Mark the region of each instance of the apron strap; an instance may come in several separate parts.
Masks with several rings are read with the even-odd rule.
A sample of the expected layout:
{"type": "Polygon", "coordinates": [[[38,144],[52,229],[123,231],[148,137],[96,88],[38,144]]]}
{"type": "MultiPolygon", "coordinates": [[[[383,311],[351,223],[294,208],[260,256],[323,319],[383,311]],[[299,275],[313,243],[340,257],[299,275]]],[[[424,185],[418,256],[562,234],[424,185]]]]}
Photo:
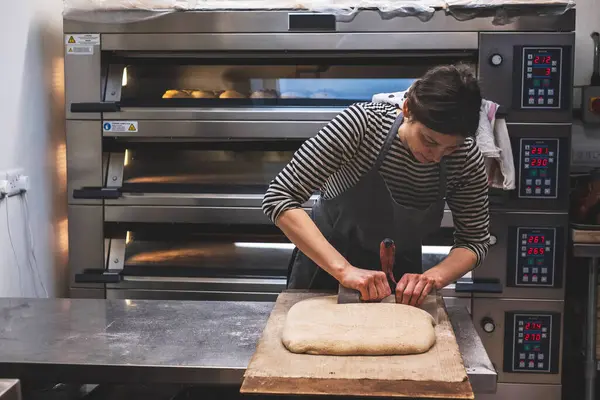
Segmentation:
{"type": "Polygon", "coordinates": [[[388,132],[385,140],[381,150],[375,163],[372,169],[376,171],[380,168],[396,137],[399,128],[403,122],[403,115],[401,112],[397,117],[392,126],[388,132]]]}

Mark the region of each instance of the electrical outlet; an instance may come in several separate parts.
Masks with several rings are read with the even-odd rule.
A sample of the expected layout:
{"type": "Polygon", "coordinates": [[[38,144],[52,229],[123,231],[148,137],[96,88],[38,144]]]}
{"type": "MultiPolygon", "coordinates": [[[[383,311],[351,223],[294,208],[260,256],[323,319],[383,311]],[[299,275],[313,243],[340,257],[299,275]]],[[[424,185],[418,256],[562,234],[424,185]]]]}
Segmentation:
{"type": "Polygon", "coordinates": [[[26,190],[27,180],[23,175],[23,169],[14,169],[1,173],[0,174],[0,180],[4,181],[1,189],[3,194],[9,197],[21,194],[22,192],[26,190]]]}

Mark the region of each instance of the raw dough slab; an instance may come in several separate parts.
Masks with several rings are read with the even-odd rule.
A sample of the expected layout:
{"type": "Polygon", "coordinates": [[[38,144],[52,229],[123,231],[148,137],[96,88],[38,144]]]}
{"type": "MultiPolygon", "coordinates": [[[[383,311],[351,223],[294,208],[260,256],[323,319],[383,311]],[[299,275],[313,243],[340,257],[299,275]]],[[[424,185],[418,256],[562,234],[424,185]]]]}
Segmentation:
{"type": "Polygon", "coordinates": [[[337,296],[324,296],[301,301],[292,306],[288,313],[282,335],[282,343],[290,352],[320,355],[395,355],[418,354],[426,352],[435,344],[434,320],[426,311],[410,306],[392,303],[337,304],[337,296]]]}

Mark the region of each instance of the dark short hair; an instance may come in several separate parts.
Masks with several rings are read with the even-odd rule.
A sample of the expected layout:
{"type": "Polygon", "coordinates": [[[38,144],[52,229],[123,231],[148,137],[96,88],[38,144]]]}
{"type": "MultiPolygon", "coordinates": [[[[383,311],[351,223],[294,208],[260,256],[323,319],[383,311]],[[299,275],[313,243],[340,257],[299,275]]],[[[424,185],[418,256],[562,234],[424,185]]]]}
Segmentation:
{"type": "Polygon", "coordinates": [[[482,98],[479,83],[472,70],[469,66],[463,64],[438,66],[427,71],[423,77],[415,82],[408,91],[406,98],[408,108],[411,118],[439,133],[465,137],[474,137],[479,125],[479,117],[482,98]]]}

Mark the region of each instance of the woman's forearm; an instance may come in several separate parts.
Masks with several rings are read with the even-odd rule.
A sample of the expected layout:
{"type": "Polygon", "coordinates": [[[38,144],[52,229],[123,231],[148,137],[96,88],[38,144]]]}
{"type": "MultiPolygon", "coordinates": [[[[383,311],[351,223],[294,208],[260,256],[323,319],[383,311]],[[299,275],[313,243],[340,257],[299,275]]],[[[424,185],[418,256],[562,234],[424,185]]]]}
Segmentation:
{"type": "Polygon", "coordinates": [[[441,263],[425,272],[424,275],[432,278],[435,280],[437,289],[441,289],[451,283],[457,280],[473,269],[477,262],[477,255],[472,251],[465,248],[454,248],[449,254],[441,263]]]}
{"type": "Polygon", "coordinates": [[[292,242],[307,256],[336,279],[340,281],[343,273],[349,265],[348,261],[329,243],[307,213],[302,209],[291,209],[283,212],[279,217],[277,221],[277,225],[292,242]]]}

